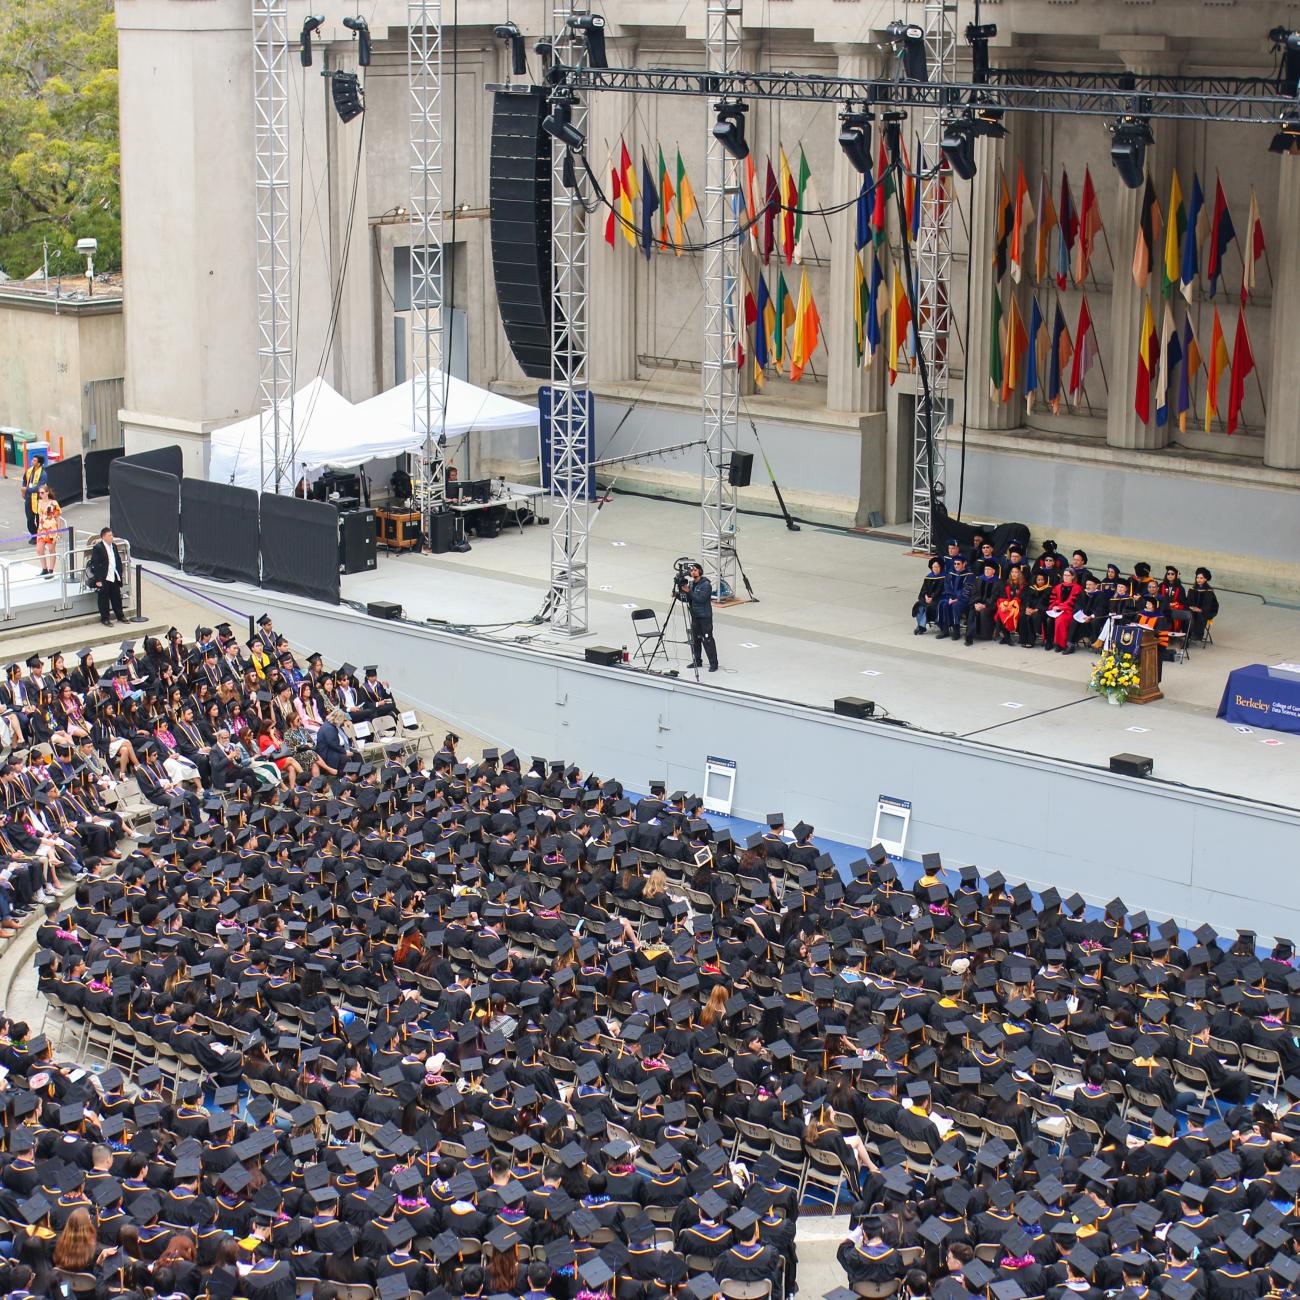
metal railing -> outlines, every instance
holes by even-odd
[[[38,546],[32,544],[27,534],[0,539],[0,625],[16,620],[21,612],[43,610],[55,616],[65,615],[79,605],[77,597],[96,594],[86,578],[86,567],[91,548],[99,538],[98,533],[81,532],[67,525],[59,534],[53,557],[53,577],[44,576],[45,562],[49,557],[38,554]],[[122,596],[124,608],[136,598],[137,573],[131,558],[130,543],[124,539],[114,539],[122,558]]]

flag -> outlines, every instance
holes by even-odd
[[[1235,237],[1235,229],[1220,180],[1216,176],[1216,189],[1207,266],[1207,276],[1211,299],[1217,294],[1218,281],[1227,249]]]
[[[1041,282],[1046,275],[1051,234],[1059,222],[1053,202],[1047,175],[1044,171],[1040,176],[1036,222],[1035,255],[1035,283]]]
[[[1047,398],[1053,413],[1058,415],[1065,386],[1068,365],[1073,354],[1073,347],[1065,318],[1058,298],[1053,324],[1047,387]]]
[[[1223,372],[1229,368],[1230,363],[1217,305],[1214,310],[1212,336],[1209,354],[1207,360],[1207,389],[1204,420],[1205,432],[1210,433],[1213,418],[1218,412],[1218,388]]]
[[[1029,192],[1022,165],[1018,160],[1016,187],[1013,208],[1012,227],[1010,245],[1010,268],[1013,280],[1018,284],[1020,280],[1025,249],[1025,234],[1028,223],[1032,218],[1032,208],[1027,218],[1026,209],[1029,203]]]
[[[1024,362],[1029,343],[1023,321],[1018,308],[1017,296],[1013,290],[1009,295],[1009,305],[1007,314],[1003,385],[1001,391],[1001,400],[1005,403],[1019,390],[1024,372]]]
[[[993,259],[996,280],[1000,282],[1007,270],[1009,250],[1008,246],[1011,236],[1014,219],[1014,212],[1010,193],[1007,186],[1005,174],[999,164],[998,176],[999,196],[996,215],[995,240]]]
[[[1079,221],[1079,235],[1077,243],[1077,259],[1075,279],[1076,284],[1083,284],[1088,275],[1096,237],[1103,229],[1098,200],[1089,169],[1085,167],[1085,172]]]
[[[795,205],[798,210],[794,215],[794,234],[795,260],[799,262],[803,260],[805,238],[811,236],[811,221],[805,218],[805,209],[812,209],[816,207],[815,199],[812,193],[812,177],[805,153],[801,146],[799,172],[797,182],[797,195]]]
[[[853,297],[855,362],[860,367],[863,363],[865,352],[865,329],[867,305],[867,283],[863,270],[860,256],[855,253],[854,262],[854,292]]]
[[[1074,344],[1075,348],[1069,386],[1069,393],[1076,403],[1083,390],[1088,372],[1095,358],[1095,339],[1092,320],[1085,293],[1081,299],[1078,319],[1076,326]]]
[[[914,244],[919,238],[922,202],[920,185],[914,178],[910,178],[911,182],[911,188],[909,212],[909,222],[910,238]],[[923,150],[918,143],[918,169],[923,173],[925,168],[925,156]],[[937,177],[933,183],[940,184],[942,179]]]
[[[1168,423],[1169,409],[1169,388],[1172,377],[1176,374],[1181,355],[1181,344],[1170,304],[1166,302],[1164,306],[1160,346],[1160,357],[1156,390],[1156,424],[1162,428]]]
[[[882,341],[881,318],[885,305],[881,300],[880,290],[883,282],[883,276],[878,256],[873,249],[872,258],[872,266],[865,324],[865,365],[871,365]]]
[[[674,243],[676,254],[680,256],[685,245],[685,225],[696,210],[697,205],[679,148],[676,158],[676,197]]]
[[[1227,429],[1229,435],[1234,433],[1238,425],[1244,397],[1245,380],[1254,369],[1255,363],[1246,328],[1243,309],[1239,311],[1231,361]]]
[[[870,214],[870,189],[873,182],[869,167],[867,172],[863,177],[855,208],[855,250],[860,252],[871,239]]]
[[[875,198],[871,222],[873,228],[875,245],[879,247],[887,237],[887,203],[894,193],[893,175],[886,157],[882,132],[879,142],[876,171],[877,184],[874,193]]]
[[[1178,397],[1179,430],[1186,433],[1188,412],[1194,407],[1195,385],[1195,376],[1203,364],[1190,312],[1185,317],[1181,352],[1183,364],[1180,373]]]
[[[1056,279],[1059,291],[1064,291],[1067,286],[1079,229],[1078,215],[1075,210],[1067,174],[1064,168],[1062,172],[1058,218],[1059,232],[1057,248]]]
[[[672,246],[672,236],[669,223],[670,213],[674,211],[675,191],[660,144],[658,153],[659,175],[660,224],[660,247],[666,249]]]
[[[745,227],[751,240],[756,253],[760,252],[758,221],[759,212],[755,200],[755,165],[752,150],[745,158],[745,175],[744,198],[746,213]]]
[[[1035,397],[1039,390],[1039,368],[1038,355],[1043,322],[1037,297],[1035,296],[1032,303],[1032,308],[1024,387],[1027,409],[1032,411]]]
[[[1181,292],[1188,302],[1192,302],[1193,286],[1199,271],[1199,252],[1206,233],[1205,225],[1204,196],[1198,174],[1194,173],[1187,224],[1183,236],[1180,271]]]
[[[756,306],[757,314],[757,328],[755,332],[754,351],[754,380],[757,387],[761,389],[764,385],[766,376],[765,372],[769,362],[769,346],[775,324],[775,313],[767,287],[765,276],[760,273],[758,285]]]
[[[634,203],[638,195],[636,176],[634,166],[625,142],[620,138],[619,195],[621,224],[625,238],[631,247],[636,248],[638,243]]]
[[[621,185],[618,169],[613,166],[611,158],[610,174],[611,178],[610,204],[606,219],[604,237],[606,242],[610,247],[615,247],[615,231],[618,223],[616,213],[621,205]]]
[[[1139,338],[1139,350],[1135,396],[1135,408],[1139,419],[1144,423],[1149,423],[1151,416],[1150,401],[1152,384],[1158,359],[1159,340],[1156,335],[1150,300],[1147,296],[1143,304],[1143,315]]]
[[[1265,251],[1265,244],[1256,192],[1252,185],[1250,207],[1245,240],[1245,260],[1241,293],[1241,302],[1244,307],[1249,294],[1253,294],[1256,285],[1257,263]]]
[[[745,362],[745,347],[748,337],[748,332],[758,318],[758,314],[755,296],[748,279],[747,274],[742,264],[739,271],[742,311],[742,322],[737,331],[737,369],[742,372]]]
[[[897,376],[897,361],[899,350],[907,346],[912,324],[911,306],[896,266],[893,271],[892,308],[891,314],[888,363],[890,384],[894,383]]]
[[[1160,236],[1162,217],[1160,207],[1149,173],[1145,182],[1139,225],[1135,242],[1132,266],[1133,277],[1139,288],[1145,289],[1154,263],[1156,246]]]
[[[794,209],[798,206],[794,179],[790,169],[788,160],[782,144],[779,148],[779,184],[781,209],[780,216],[780,247],[787,266],[793,263],[795,219]]]
[[[640,244],[644,256],[649,259],[653,242],[654,215],[660,206],[657,191],[644,152],[642,152],[642,178],[641,182],[642,192],[642,213],[640,227]]]
[[[795,317],[795,305],[790,297],[783,273],[779,273],[775,305],[775,315],[772,356],[773,363],[780,369],[787,355],[786,337]]]
[[[1004,379],[1001,288],[995,283],[991,312],[990,347],[990,369],[989,374],[991,399],[1000,402]]]
[[[806,270],[802,274],[795,318],[790,377],[793,382],[799,381],[819,341],[820,317],[811,289]]]
[[[1171,298],[1174,287],[1181,279],[1181,244],[1187,228],[1187,215],[1183,201],[1178,173],[1176,167],[1171,173],[1170,192],[1161,279],[1161,292],[1166,299]]]
[[[762,236],[759,251],[765,265],[770,264],[771,255],[775,242],[774,230],[780,209],[780,193],[778,189],[776,177],[769,157],[767,162],[764,190],[764,203],[762,221]]]

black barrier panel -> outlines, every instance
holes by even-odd
[[[49,463],[47,467],[48,482],[53,493],[61,506],[83,501],[82,471],[83,467],[82,455],[77,455],[61,461]]]
[[[969,524],[948,515],[941,503],[935,507],[932,526],[933,544],[936,553],[943,554],[950,539],[957,541],[960,546],[967,548],[972,545],[975,531],[979,531],[994,544],[996,554],[1004,555],[1011,544],[1016,543],[1023,549],[1027,547],[1031,532],[1026,524],[1015,522],[996,524]]]
[[[113,462],[110,472],[110,525],[114,533],[130,542],[134,558],[159,561],[176,567],[180,566],[180,480],[173,475],[130,462],[129,458],[121,458]]]
[[[184,477],[181,484],[181,511],[184,542],[184,569],[185,573],[228,581],[259,582],[259,523],[258,494],[255,490]]]
[[[85,493],[87,500],[107,496],[109,492],[110,465],[116,460],[124,457],[124,450],[120,447],[88,452],[84,456],[85,468]]]
[[[266,493],[262,493],[260,516],[262,586],[338,604],[340,597],[338,512],[333,505]]]
[[[130,463],[174,475],[178,480],[184,475],[183,455],[178,445],[163,446],[131,454],[122,458]]]

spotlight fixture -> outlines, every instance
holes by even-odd
[[[1273,48],[1280,51],[1282,55],[1281,65],[1279,73],[1279,92],[1288,97],[1295,97],[1300,91],[1300,33],[1278,26],[1269,31],[1269,38]]]
[[[714,106],[717,117],[711,133],[732,157],[738,160],[743,160],[748,156],[750,151],[745,135],[745,115],[748,106],[740,101],[717,101]]]
[[[587,48],[587,61],[589,67],[597,69],[608,69],[605,41],[605,18],[596,14],[584,14],[570,20],[569,24],[573,29],[582,32]]]
[[[511,53],[512,76],[524,76],[527,71],[526,53],[521,32],[517,24],[511,21],[493,27],[493,37],[508,42]]]
[[[357,74],[349,72],[334,72],[331,77],[331,88],[332,100],[336,111],[344,123],[349,123],[364,112],[364,104],[362,99],[359,79]]]
[[[313,55],[312,36],[323,24],[325,20],[323,16],[315,15],[308,15],[303,22],[300,34],[300,64],[305,68],[311,67],[313,62]]]
[[[972,50],[972,81],[977,84],[987,83],[989,71],[989,41],[996,36],[998,29],[996,24],[981,24],[969,23],[966,28],[965,37]]]
[[[1126,116],[1111,124],[1112,140],[1110,152],[1111,160],[1122,182],[1127,188],[1134,189],[1141,187],[1145,178],[1145,149],[1154,142],[1148,118],[1142,117]]]
[[[840,115],[841,125],[837,141],[850,163],[859,174],[864,174],[871,168],[871,124],[875,118],[870,112],[855,110],[850,105]]]
[[[557,97],[552,100],[551,113],[542,121],[543,130],[554,139],[565,146],[570,152],[581,152],[585,146],[585,134],[571,122],[572,106],[572,99]]]
[[[928,68],[923,29],[917,24],[894,20],[885,29],[886,36],[898,51],[902,60],[905,79],[921,83],[928,83]]]
[[[963,180],[972,180],[976,173],[975,142],[979,137],[1003,138],[1007,131],[1000,121],[1002,109],[981,106],[968,108],[962,115],[945,120],[941,149],[946,161],[954,173]]]
[[[343,22],[344,27],[356,33],[358,38],[358,66],[367,67],[371,62],[371,38],[369,26],[367,21],[363,16],[344,17]]]
[[[1300,154],[1300,112],[1294,111],[1280,121],[1278,130],[1273,137],[1269,147],[1270,152],[1277,154]]]

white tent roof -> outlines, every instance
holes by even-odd
[[[314,379],[294,397],[295,445],[295,475],[304,464],[310,475],[328,465],[348,467],[418,449],[421,440],[415,435],[412,404],[412,380],[354,406],[321,379]],[[477,387],[446,375],[445,431],[448,438],[476,432],[537,427],[538,409]],[[260,419],[256,417],[217,430],[211,435],[210,480],[255,488],[260,484]]]

